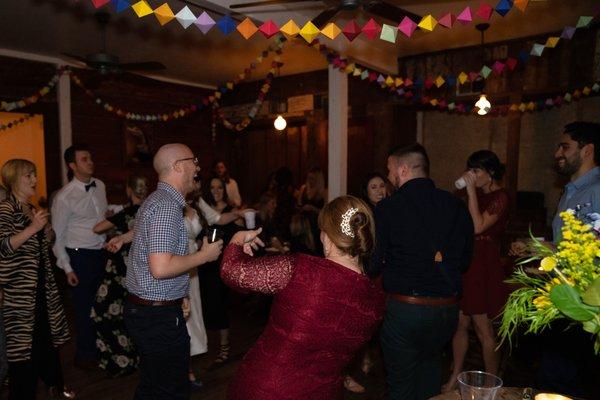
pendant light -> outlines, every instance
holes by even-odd
[[[479,100],[475,103],[475,107],[477,111],[477,114],[482,116],[487,114],[491,109],[492,105],[485,95],[482,90]],[[483,56],[485,51],[483,47],[484,43],[484,34],[487,29],[491,26],[487,23],[476,24],[476,29],[480,31],[481,35],[482,57],[482,61],[485,61]],[[484,82],[482,84],[482,88],[486,86]]]

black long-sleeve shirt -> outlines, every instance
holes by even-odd
[[[380,201],[375,210],[376,232],[377,242],[373,257],[372,270],[373,274],[383,273],[383,285],[386,292],[412,296],[451,297],[460,294],[461,282],[461,275],[469,266],[472,253],[474,230],[472,219],[464,203],[448,192],[436,188],[432,180],[424,178],[416,178],[407,182],[390,197]]]

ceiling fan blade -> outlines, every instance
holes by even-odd
[[[258,7],[274,5],[290,3],[311,2],[316,2],[320,0],[265,0],[263,1],[259,1],[246,3],[234,4],[229,6],[230,9],[238,9],[243,8]]]
[[[384,1],[372,1],[367,3],[363,7],[364,10],[370,13],[397,23],[399,24],[406,15],[413,21],[418,23],[422,18],[422,17],[404,9],[391,4]]]
[[[72,53],[61,52],[61,54],[68,57],[78,61],[87,65],[88,65],[88,62],[86,58],[78,55],[70,54]]]
[[[328,9],[327,9],[322,12],[312,19],[312,23],[319,29],[323,29],[327,23],[328,22],[341,10],[341,7],[333,7]]]
[[[153,61],[148,62],[144,62],[122,63],[117,66],[123,70],[142,70],[147,71],[158,70],[162,70],[167,69],[165,65],[159,62]]]

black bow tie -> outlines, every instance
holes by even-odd
[[[89,184],[85,185],[85,189],[87,193],[91,187],[96,187],[96,183],[97,182],[93,181]]]

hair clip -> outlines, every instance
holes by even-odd
[[[350,220],[353,215],[357,212],[358,212],[358,208],[349,208],[342,216],[342,220],[340,224],[341,230],[344,234],[352,238],[356,237],[350,226]]]

